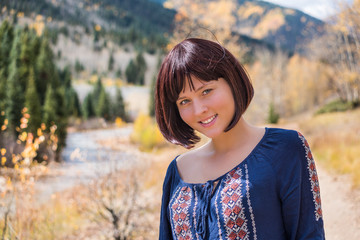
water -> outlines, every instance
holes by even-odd
[[[48,199],[54,193],[65,190],[82,183],[86,183],[97,177],[110,171],[115,163],[117,167],[121,166],[125,168],[131,165],[138,157],[130,153],[112,149],[110,146],[103,146],[97,143],[98,140],[106,139],[121,138],[131,135],[132,127],[124,127],[126,128],[104,129],[69,133],[66,141],[67,145],[62,154],[64,162],[57,166],[50,166],[50,173],[52,170],[60,173],[41,179],[36,182],[36,188],[38,192],[38,197],[40,201]]]

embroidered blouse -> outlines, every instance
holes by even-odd
[[[233,240],[249,239],[268,240],[325,239],[321,206],[319,183],[314,160],[307,142],[303,135],[295,131],[273,128],[266,128],[265,134],[261,140],[248,156],[234,168],[219,178],[202,184],[185,183],[180,177],[177,169],[176,158],[170,163],[164,181],[160,225],[159,240],[202,240],[206,239]]]

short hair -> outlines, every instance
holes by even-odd
[[[157,79],[155,93],[155,115],[160,131],[167,140],[175,144],[181,145],[186,148],[192,148],[200,139],[195,133],[193,129],[183,121],[178,110],[176,103],[180,92],[184,89],[187,80],[191,89],[193,87],[192,76],[204,81],[218,80],[220,78],[224,78],[229,85],[233,94],[235,105],[235,113],[233,118],[225,132],[233,128],[236,124],[249,105],[254,95],[254,90],[250,80],[246,71],[236,58],[226,49],[216,42],[198,38],[189,38],[176,45],[168,54],[164,59],[160,68]]]

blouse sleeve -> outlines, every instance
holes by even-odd
[[[163,187],[162,201],[161,208],[160,219],[159,240],[171,240],[173,239],[172,235],[171,228],[168,211],[168,206],[170,198],[171,193],[171,189],[173,177],[173,165],[175,160],[173,160],[169,166],[164,180]]]
[[[325,239],[321,206],[320,191],[318,177],[315,166],[315,162],[312,155],[310,148],[305,138],[301,133],[297,133],[297,136],[288,141],[293,146],[289,146],[286,152],[287,157],[283,156],[286,161],[281,168],[281,172],[278,176],[280,186],[280,195],[282,203],[282,212],[287,239],[296,240],[303,240],[307,239],[312,240]]]

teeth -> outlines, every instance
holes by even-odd
[[[207,124],[211,122],[211,121],[215,119],[216,115],[215,115],[209,119],[205,121],[203,121],[200,123]]]

